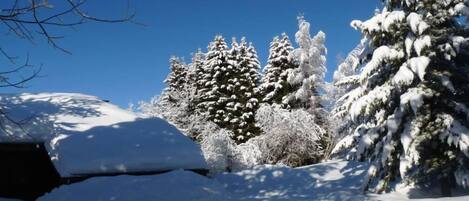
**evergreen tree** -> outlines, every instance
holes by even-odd
[[[324,80],[326,69],[326,59],[325,55],[327,50],[324,45],[325,39],[325,34],[321,31],[312,39],[309,32],[310,24],[303,19],[303,17],[299,17],[299,30],[296,34],[296,42],[298,43],[299,47],[290,54],[291,57],[298,67],[293,69],[289,69],[287,80],[289,84],[293,87],[293,92],[289,94],[283,103],[288,108],[304,108],[308,110],[312,109],[321,108],[321,100],[319,93],[324,84]]]
[[[171,57],[170,62],[170,72],[165,81],[167,87],[163,91],[160,96],[153,97],[150,102],[139,102],[139,110],[146,116],[155,116],[163,118],[172,123],[181,129],[185,129],[185,127],[188,123],[190,114],[189,108],[190,102],[190,88],[187,87],[188,83],[186,78],[188,70],[186,64],[179,58],[175,57]]]
[[[233,72],[233,67],[228,59],[228,47],[223,37],[221,36],[216,36],[213,42],[210,43],[206,57],[203,63],[203,67],[198,76],[198,86],[200,86],[197,93],[200,95],[200,99],[197,104],[197,105],[201,112],[208,113],[210,120],[214,121],[217,124],[223,124],[226,115],[225,106],[228,101],[228,81],[229,77],[224,76]]]
[[[267,64],[264,69],[264,76],[262,79],[260,87],[260,93],[262,98],[262,102],[273,104],[281,104],[288,94],[292,92],[292,86],[287,82],[288,72],[289,69],[293,69],[297,67],[290,58],[289,56],[293,49],[290,41],[287,35],[283,32],[281,40],[276,36],[271,43],[269,52],[269,56]]]
[[[210,44],[206,59],[203,65],[203,72],[199,84],[201,88],[198,93],[202,95],[198,105],[201,111],[208,113],[209,119],[222,128],[230,130],[235,135],[231,136],[238,143],[244,142],[259,133],[259,129],[255,127],[254,120],[254,114],[257,107],[256,89],[255,88],[258,81],[258,74],[259,62],[253,46],[249,47],[244,39],[238,44],[234,39],[231,50],[221,36],[217,36],[214,41]]]
[[[347,91],[356,87],[358,83],[351,83],[350,80],[356,79],[358,75],[357,74],[357,70],[360,65],[360,58],[364,51],[363,44],[361,43],[351,51],[347,56],[338,66],[336,71],[334,71],[333,78],[333,83],[335,87],[333,94],[333,98],[336,100],[343,96]]]
[[[192,88],[196,89],[200,87],[197,83],[197,82],[199,78],[199,74],[203,74],[203,63],[205,59],[205,54],[200,50],[202,49],[198,49],[195,53],[193,53],[192,59],[192,63],[188,66],[187,77],[186,75],[187,81],[191,86]]]
[[[170,73],[164,82],[166,83],[168,87],[167,90],[178,90],[185,87],[186,82],[187,68],[186,64],[179,58],[174,56],[170,58]]]
[[[233,45],[231,53],[231,56],[235,58],[233,64],[236,70],[235,74],[233,94],[237,98],[232,102],[235,106],[232,111],[234,119],[232,129],[235,134],[235,140],[239,142],[244,142],[253,137],[259,134],[260,130],[255,125],[255,113],[258,107],[258,92],[257,85],[259,81],[259,72],[260,64],[254,47],[252,44],[248,44],[243,36],[239,45]],[[236,107],[237,103],[239,107]]]
[[[349,114],[355,125],[353,131],[337,146],[349,148],[348,157],[372,162],[364,187],[379,192],[389,189],[392,182],[400,178],[405,182],[421,184],[441,184],[443,193],[447,195],[450,193],[449,187],[455,183],[465,187],[469,187],[469,102],[469,79],[468,41],[469,32],[461,17],[467,17],[469,13],[467,1],[461,0],[440,1],[436,0],[387,0],[383,10],[365,22],[353,21],[352,26],[361,31],[366,41],[367,54],[360,57],[362,66],[360,75],[349,82],[360,85],[343,96],[337,111]]]
[[[200,98],[200,94],[198,93],[201,88],[199,80],[200,78],[203,74],[204,73],[203,68],[203,63],[205,59],[205,55],[199,48],[193,55],[192,59],[192,63],[188,66],[187,74],[186,77],[187,83],[185,87],[188,92],[190,101],[188,102],[190,103],[189,108],[191,114],[197,113],[196,112],[196,106]]]
[[[334,143],[336,143],[353,130],[353,126],[349,125],[352,123],[349,117],[342,112],[345,112],[339,109],[342,101],[341,97],[351,90],[357,87],[359,83],[357,82],[358,74],[357,70],[359,69],[360,65],[360,58],[365,52],[364,45],[365,44],[361,43],[356,46],[338,66],[336,70],[333,75],[332,89],[328,93],[329,99],[333,99],[332,100],[334,106],[332,109],[332,116],[329,123],[335,125],[332,126],[334,134]]]

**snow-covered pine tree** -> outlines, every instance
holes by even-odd
[[[348,113],[355,124],[355,131],[343,139],[339,146],[349,148],[348,158],[372,161],[364,186],[366,189],[382,192],[390,188],[393,182],[400,178],[405,182],[421,184],[441,184],[443,193],[449,195],[452,182],[464,187],[469,187],[469,91],[469,59],[469,33],[466,20],[469,13],[468,0],[387,0],[383,10],[367,21],[353,21],[352,26],[361,31],[363,35],[370,53],[361,57],[362,70],[357,79],[359,86],[345,95],[339,108],[343,113]]]
[[[228,93],[228,81],[229,77],[224,76],[233,72],[233,67],[229,61],[229,51],[228,46],[222,36],[216,36],[213,42],[209,43],[208,51],[204,60],[202,70],[198,74],[198,87],[197,93],[201,96],[197,103],[198,110],[203,113],[207,113],[209,120],[223,127],[227,114],[225,105],[226,106],[230,97],[227,97]]]
[[[326,56],[327,50],[324,44],[325,42],[325,34],[321,31],[311,39],[310,32],[310,25],[301,15],[298,19],[299,25],[299,31],[295,34],[296,42],[298,43],[299,47],[293,50],[290,56],[293,61],[298,67],[293,69],[288,69],[288,74],[287,81],[293,89],[291,93],[283,100],[284,107],[288,109],[304,109],[314,116],[316,124],[326,131],[326,134],[321,138],[323,147],[329,150],[330,139],[331,135],[328,122],[328,112],[324,109],[320,92],[323,88],[325,83],[324,79],[326,71]]]
[[[297,67],[290,58],[289,56],[293,49],[290,41],[287,35],[283,32],[281,40],[277,37],[274,38],[270,45],[269,56],[267,64],[264,69],[264,75],[261,81],[261,84],[259,88],[262,101],[269,104],[281,104],[288,94],[292,92],[293,88],[291,86],[287,81],[288,73],[288,69],[293,69]]]
[[[209,120],[211,120],[222,128],[225,128],[233,132],[235,136],[229,136],[239,143],[244,142],[259,133],[259,129],[254,125],[254,114],[257,107],[256,89],[256,84],[258,81],[258,74],[259,62],[253,46],[249,47],[244,39],[238,44],[234,39],[231,50],[221,36],[217,36],[214,41],[210,45],[203,67],[204,72],[199,82],[202,88],[197,91],[201,96],[198,105],[202,112],[207,112],[209,116]]]
[[[190,91],[187,87],[188,83],[186,78],[188,69],[186,64],[179,58],[175,57],[171,57],[170,62],[170,72],[165,81],[167,86],[162,92],[160,96],[153,97],[150,102],[139,102],[139,109],[143,115],[148,116],[156,116],[161,117],[169,121],[183,130],[186,123],[187,125],[189,110],[188,112],[189,104],[189,91]]]
[[[187,77],[186,75],[187,81],[192,88],[196,89],[200,87],[197,82],[199,79],[199,75],[203,75],[203,63],[205,59],[205,55],[202,51],[201,49],[197,49],[197,50],[192,56],[192,60],[191,64],[189,64],[187,72]]]
[[[334,143],[335,144],[345,136],[353,130],[353,127],[349,125],[352,123],[348,115],[344,115],[344,114],[340,109],[341,101],[344,99],[340,99],[341,97],[354,88],[358,87],[358,70],[360,66],[360,59],[365,52],[364,45],[365,44],[361,43],[356,46],[338,66],[336,70],[333,75],[332,88],[328,90],[328,95],[329,101],[333,103],[330,120],[331,128],[333,129]]]
[[[178,90],[184,87],[186,83],[187,67],[181,59],[174,56],[170,58],[170,73],[164,82],[166,83],[168,87],[167,90]]]
[[[257,53],[254,47],[251,43],[248,45],[245,38],[243,37],[238,45],[232,47],[233,51],[231,56],[234,58],[235,73],[233,83],[234,83],[233,94],[236,98],[233,100],[234,102],[233,114],[234,118],[232,131],[234,132],[236,142],[244,142],[253,137],[259,134],[260,130],[255,125],[255,113],[258,107],[258,91],[257,87],[259,80],[259,75],[260,63],[257,56]]]
[[[290,55],[291,59],[296,63],[298,67],[293,69],[289,69],[287,80],[289,84],[293,87],[293,92],[289,94],[283,103],[288,108],[304,108],[308,110],[311,109],[321,108],[321,100],[319,92],[324,84],[324,79],[326,71],[326,49],[324,44],[325,40],[325,34],[321,31],[312,39],[309,32],[310,30],[310,25],[303,17],[299,17],[299,30],[295,35],[299,47],[292,51]]]
[[[336,100],[343,96],[347,92],[351,89],[356,88],[358,84],[356,81],[358,76],[357,71],[360,66],[360,58],[364,52],[363,44],[361,43],[356,46],[338,66],[336,70],[333,75],[333,81],[334,89],[333,98]]]

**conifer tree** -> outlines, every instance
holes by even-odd
[[[197,105],[201,112],[208,113],[210,120],[219,125],[223,125],[228,114],[226,113],[225,108],[229,98],[228,96],[228,79],[230,78],[224,75],[233,73],[233,67],[229,61],[228,54],[229,52],[227,44],[222,36],[216,36],[213,42],[210,43],[206,57],[203,63],[202,71],[198,75],[198,84],[200,87],[197,92],[200,96],[200,100],[198,101]]]
[[[291,52],[290,56],[297,65],[299,67],[292,69],[290,69],[287,80],[289,84],[293,86],[293,92],[289,94],[283,103],[288,108],[296,109],[297,108],[314,109],[322,107],[319,92],[322,88],[324,84],[324,80],[326,69],[326,59],[325,55],[327,50],[324,45],[325,39],[325,34],[321,31],[315,36],[312,39],[309,32],[310,24],[305,21],[303,17],[299,17],[299,30],[296,34],[296,41],[300,47]]]
[[[186,83],[187,67],[181,59],[174,56],[170,58],[170,73],[164,82],[166,83],[168,87],[167,90],[178,90],[184,87]]]
[[[455,183],[465,187],[469,186],[469,105],[467,97],[469,97],[469,60],[467,60],[469,52],[469,32],[461,17],[467,17],[469,13],[468,2],[463,0],[449,0],[445,1],[429,0],[387,0],[383,10],[367,21],[353,21],[351,25],[362,32],[368,53],[360,57],[362,66],[361,74],[348,82],[360,85],[343,96],[338,111],[345,115],[349,115],[354,124],[355,131],[349,134],[337,147],[349,148],[348,157],[360,160],[370,160],[372,163],[363,188],[381,192],[388,190],[393,182],[401,179],[405,182],[428,185],[441,184],[443,194],[450,195],[450,185]]]
[[[235,140],[239,142],[244,142],[253,137],[259,134],[260,130],[255,125],[255,113],[258,107],[258,92],[257,85],[259,81],[259,75],[260,63],[257,56],[257,52],[252,44],[248,45],[245,38],[243,37],[238,45],[232,47],[233,51],[231,56],[235,58],[233,64],[236,68],[233,93],[236,97],[235,108],[233,108],[234,124],[233,123],[234,128],[232,129],[235,134]],[[236,107],[237,103],[239,107]]]
[[[234,39],[230,50],[221,36],[217,36],[214,41],[210,45],[203,67],[203,72],[198,84],[202,87],[198,91],[201,96],[198,106],[202,111],[208,113],[209,119],[222,128],[230,130],[235,135],[231,136],[238,143],[244,142],[259,133],[259,129],[255,126],[254,119],[255,111],[257,107],[256,88],[256,84],[259,78],[258,72],[259,64],[256,53],[253,47],[248,46],[244,38],[239,45]]]
[[[194,54],[193,52],[192,60],[191,64],[188,66],[187,77],[187,81],[191,86],[191,87],[195,89],[199,88],[199,86],[197,83],[197,82],[199,78],[199,74],[203,74],[203,63],[205,58],[205,54],[203,53],[201,49],[197,49],[197,50]]]
[[[160,96],[153,97],[150,102],[139,102],[139,109],[144,115],[149,116],[156,116],[161,117],[167,120],[175,125],[180,129],[184,129],[188,122],[189,110],[189,95],[190,90],[187,88],[188,83],[186,79],[188,69],[186,64],[179,58],[175,57],[171,57],[170,62],[170,72],[165,81],[167,86],[162,92]]]
[[[264,75],[261,82],[260,89],[260,94],[263,102],[271,104],[281,104],[288,94],[292,92],[292,86],[287,82],[288,72],[289,69],[293,69],[297,67],[293,62],[289,56],[293,49],[290,41],[287,35],[283,32],[281,40],[276,36],[271,43],[269,52],[269,56],[267,64],[264,69]]]

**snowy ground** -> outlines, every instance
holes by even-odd
[[[201,201],[232,201],[236,200],[249,201],[289,201],[334,200],[338,201],[381,200],[385,201],[408,200],[409,196],[407,189],[401,189],[397,192],[382,195],[368,194],[363,194],[360,189],[362,179],[367,168],[365,164],[356,162],[336,161],[328,162],[295,169],[286,167],[266,165],[234,173],[226,173],[214,175],[209,178],[191,172],[179,170],[159,175],[147,176],[131,176],[101,177],[90,179],[80,183],[61,187],[39,199],[43,201],[54,200],[121,200],[147,200],[170,201],[184,201],[188,200]],[[469,200],[469,196],[448,198],[415,199],[428,201],[432,200],[459,201]]]

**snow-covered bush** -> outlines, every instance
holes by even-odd
[[[325,130],[319,127],[315,122],[315,117],[302,109],[289,111],[276,104],[273,105],[263,104],[259,109],[256,115],[257,124],[263,132],[263,135],[252,139],[259,148],[261,156],[258,162],[263,164],[267,163],[272,164],[283,164],[295,167],[315,163],[323,159],[325,153],[325,149],[327,145],[325,137]]]
[[[234,142],[231,138],[233,134],[229,131],[222,129],[218,128],[218,126],[213,123],[208,123],[206,128],[201,135],[202,138],[201,143],[201,148],[203,152],[205,158],[210,169],[210,172],[215,173],[227,171],[231,171],[234,162],[235,148],[236,144]]]
[[[259,164],[259,159],[261,154],[257,145],[251,141],[238,145],[235,142],[232,138],[233,133],[225,129],[221,129],[214,123],[210,122],[206,122],[205,126],[199,136],[202,151],[210,169],[210,173],[217,173],[227,171],[238,171],[252,167],[255,165]]]

